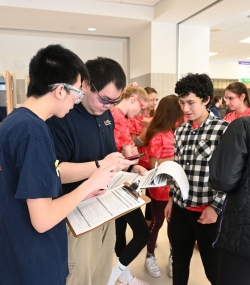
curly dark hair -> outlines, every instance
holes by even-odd
[[[175,89],[175,93],[179,95],[178,96],[183,98],[184,97],[188,96],[190,92],[195,94],[198,97],[203,99],[203,102],[207,102],[209,96],[211,101],[213,97],[213,86],[212,82],[210,78],[207,74],[200,74],[196,73],[196,74],[189,73],[186,77],[181,78],[176,84]]]

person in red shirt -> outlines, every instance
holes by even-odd
[[[138,164],[146,168],[146,169],[150,169],[149,159],[148,152],[148,147],[144,146],[143,142],[145,138],[146,132],[150,122],[155,112],[155,108],[157,104],[158,100],[158,96],[157,92],[154,88],[150,87],[145,87],[147,88],[144,88],[148,94],[149,100],[148,106],[147,107],[141,115],[135,117],[128,120],[128,125],[131,137],[134,142],[136,147],[138,147],[138,152],[141,153],[145,153],[145,155],[140,158]],[[147,203],[145,207],[145,218],[148,225],[149,226],[150,226],[151,218],[151,203]],[[146,194],[150,199],[150,195],[148,189],[146,189]]]
[[[115,220],[116,230],[116,237],[115,252],[118,258],[117,262],[113,268],[109,281],[107,285],[114,285],[117,279],[119,285],[149,285],[146,281],[140,280],[132,276],[129,270],[128,265],[132,262],[145,246],[150,238],[149,229],[145,221],[141,208],[138,208]],[[146,109],[148,104],[148,96],[146,91],[135,82],[126,86],[121,95],[121,101],[116,106],[111,109],[115,124],[114,135],[115,137],[116,147],[119,152],[122,152],[125,157],[135,154],[135,148],[138,154],[138,151],[131,138],[127,122],[127,118],[132,118],[138,115]],[[126,242],[126,229],[128,223],[131,228],[133,233],[133,237],[127,245]],[[135,162],[138,162],[138,158]]]
[[[151,168],[154,168],[156,161],[158,164],[168,160],[174,160],[174,132],[178,125],[184,121],[184,115],[180,107],[177,95],[170,95],[161,99],[150,125],[147,131],[144,143],[148,147],[150,164]],[[164,222],[164,210],[167,204],[169,191],[170,186],[164,186],[166,187],[152,188],[149,191],[151,198],[151,209],[152,217],[150,227],[150,239],[147,245],[147,254],[145,262],[145,266],[149,274],[153,277],[159,277],[161,274],[156,262],[154,251],[158,233]],[[170,253],[168,272],[168,276],[172,277],[172,254]],[[168,236],[171,246],[170,224],[168,224]]]
[[[116,147],[119,152],[123,152],[124,156],[127,157],[135,154],[133,150],[134,143],[131,138],[127,122],[127,118],[133,118],[142,113],[147,108],[149,99],[146,91],[135,82],[130,84],[126,87],[122,93],[121,97],[121,101],[114,107],[111,110],[115,123],[114,136],[115,134]]]
[[[247,89],[245,85],[243,83],[239,82],[233,82],[227,86],[225,91],[224,98],[227,108],[232,111],[224,117],[224,120],[228,121],[230,123],[234,120],[241,117],[250,115],[250,102]]]

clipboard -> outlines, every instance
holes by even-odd
[[[67,216],[66,221],[66,222],[70,230],[75,238],[77,238],[95,229],[96,228],[105,224],[122,216],[150,202],[152,200],[149,197],[144,194],[143,193],[140,197],[144,202],[143,204],[130,210],[124,212],[109,219],[106,219],[102,222],[96,226],[79,234],[76,233],[73,226],[72,225]]]

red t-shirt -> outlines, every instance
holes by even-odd
[[[244,116],[249,116],[250,114],[250,108],[247,108],[243,113],[237,114],[235,111],[231,112],[224,117],[224,120],[228,121],[230,123],[236,119]]]
[[[152,156],[152,157],[161,158],[166,158],[173,157],[174,155],[174,135],[173,131],[166,131],[168,132],[164,132],[157,134],[150,140],[148,148],[149,152],[149,157]],[[163,201],[168,201],[169,197],[169,193],[170,187],[168,186],[163,186],[165,187],[150,188],[149,191],[150,194],[153,199]]]
[[[113,108],[111,108],[111,112],[114,119],[115,124],[114,133],[115,140],[116,144],[117,151],[120,152],[122,151],[122,146],[133,144],[133,140],[131,138],[127,124],[127,119],[126,119],[124,114],[119,108],[115,107]]]
[[[128,119],[127,123],[129,130],[130,134],[140,135],[144,126],[143,126],[142,122],[143,118],[151,118],[151,116],[143,116],[142,115],[138,116],[134,117],[136,118]],[[145,153],[145,155],[139,159],[139,163],[138,164],[148,169],[150,169],[149,159],[148,152],[148,147],[144,146],[138,148],[138,152],[141,153]]]

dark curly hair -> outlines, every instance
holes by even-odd
[[[185,97],[189,95],[189,93],[193,93],[198,97],[204,99],[201,101],[206,102],[208,99],[209,96],[211,101],[213,97],[213,86],[212,82],[210,78],[207,74],[200,74],[196,73],[196,74],[189,73],[186,77],[181,78],[176,84],[175,89],[175,93],[180,97]]]

